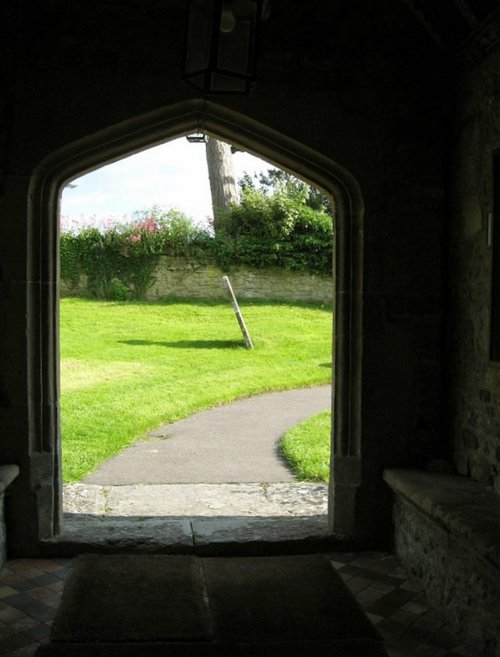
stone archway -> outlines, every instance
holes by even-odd
[[[36,517],[32,523],[38,527],[38,543],[43,542],[58,533],[61,522],[62,497],[58,406],[59,392],[58,369],[58,216],[60,191],[65,182],[78,175],[144,149],[194,131],[202,131],[228,141],[304,179],[334,198],[337,213],[334,246],[335,254],[334,351],[333,437],[329,503],[329,526],[332,534],[349,537],[356,533],[355,503],[356,493],[361,482],[361,336],[362,314],[362,237],[363,203],[358,184],[350,174],[331,159],[245,116],[205,100],[192,100],[169,106],[113,126],[62,148],[45,159],[37,168],[31,180],[29,217],[30,227],[30,280],[39,282],[29,301],[28,342],[31,371],[30,382],[30,432],[33,437],[31,458],[40,463],[38,480],[31,483],[36,492]]]

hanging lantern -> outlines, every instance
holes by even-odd
[[[258,28],[260,23],[263,0],[188,0],[188,11],[185,66],[185,80],[203,92],[210,94],[247,94],[250,90],[251,84],[255,78],[255,54]]]

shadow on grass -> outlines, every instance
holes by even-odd
[[[237,340],[190,340],[168,341],[155,341],[135,339],[129,340],[121,340],[120,343],[135,346],[161,346],[173,348],[198,349],[226,349],[245,348],[244,342]]]

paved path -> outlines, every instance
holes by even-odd
[[[279,440],[287,430],[314,414],[331,408],[331,385],[311,388],[269,393],[240,400],[192,415],[186,419],[162,427],[148,434],[148,438],[135,444],[104,463],[95,471],[83,480],[84,484],[104,486],[122,486],[152,484],[209,484],[294,482],[295,478],[281,456],[278,448]]]

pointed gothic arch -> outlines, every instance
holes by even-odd
[[[37,282],[29,299],[28,340],[30,373],[29,384],[30,459],[38,463],[39,467],[31,469],[31,489],[37,492],[35,525],[38,529],[38,541],[42,543],[56,535],[60,529],[62,510],[62,492],[58,406],[59,394],[58,367],[59,360],[58,311],[58,222],[60,192],[65,183],[77,176],[134,153],[192,132],[202,131],[230,142],[302,178],[335,199],[336,217],[334,244],[335,320],[333,370],[333,437],[329,499],[329,526],[333,535],[352,536],[356,534],[356,494],[361,482],[361,365],[363,220],[363,200],[358,184],[351,174],[330,158],[248,117],[206,100],[191,100],[172,105],[126,121],[65,146],[44,159],[35,170],[30,183],[29,224],[29,280]]]

